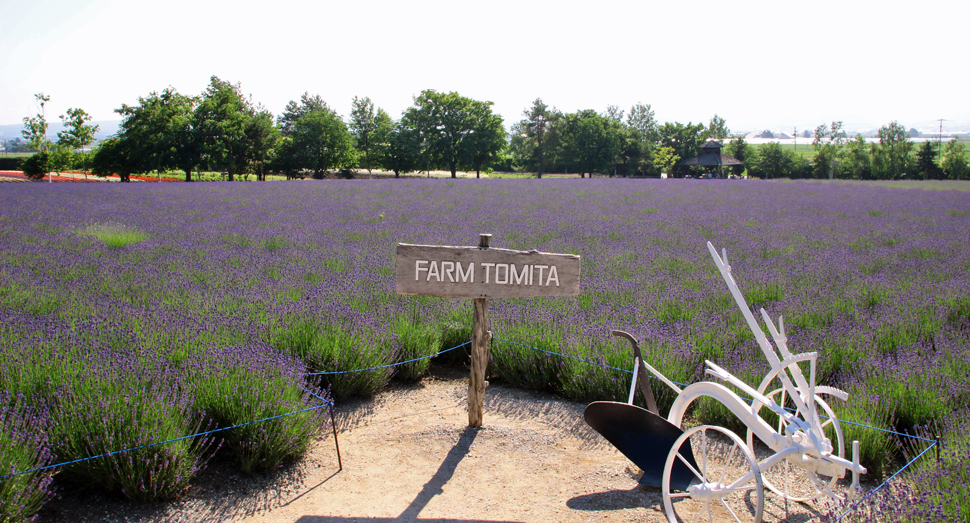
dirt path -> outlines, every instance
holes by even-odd
[[[222,464],[208,467],[186,498],[173,503],[137,507],[117,500],[71,498],[71,494],[51,503],[42,513],[42,521],[227,521],[307,523],[392,522],[576,522],[665,521],[660,490],[639,488],[637,468],[582,421],[583,404],[564,401],[551,396],[492,384],[486,392],[484,428],[467,428],[466,378],[447,370],[413,385],[396,384],[373,399],[338,403],[339,438],[344,468],[339,473],[332,437],[321,441],[303,462],[273,477],[243,478]],[[766,494],[765,521],[806,521],[813,515],[803,506],[789,506],[789,515],[771,494]]]

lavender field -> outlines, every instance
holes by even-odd
[[[750,303],[784,317],[793,350],[820,352],[820,381],[849,391],[849,401],[832,405],[842,420],[946,439],[942,463],[930,458],[908,480],[913,520],[938,510],[965,519],[970,513],[947,489],[966,489],[968,444],[964,429],[970,394],[970,203],[966,193],[790,182],[592,179],[588,180],[391,180],[232,184],[44,185],[14,184],[0,193],[0,470],[12,471],[167,439],[306,408],[327,392],[337,398],[375,393],[393,378],[416,379],[428,362],[362,373],[307,377],[303,374],[380,366],[453,347],[471,338],[471,301],[394,295],[394,253],[397,242],[474,246],[480,233],[493,233],[492,246],[582,255],[582,291],[579,297],[491,300],[492,378],[581,400],[624,398],[628,375],[524,348],[520,344],[631,369],[629,346],[608,335],[611,329],[624,329],[639,338],[650,362],[676,382],[702,380],[703,361],[710,358],[755,386],[769,369],[708,255],[705,242],[727,249],[736,280]],[[242,471],[265,471],[299,457],[325,425],[324,410],[315,410],[208,439],[197,438],[59,469],[53,482],[83,482],[139,500],[176,496],[213,452],[237,461]],[[890,473],[913,451],[888,434],[846,425],[846,439],[863,441],[863,462],[877,477]],[[30,474],[2,480],[0,512],[31,514],[51,488],[49,475]],[[704,402],[695,405],[694,420],[738,428],[728,410]],[[657,398],[663,412],[674,397],[665,392]],[[462,348],[442,356],[460,365]]]

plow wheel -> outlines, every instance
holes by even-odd
[[[700,426],[689,429],[676,440],[665,463],[662,488],[665,511],[670,523],[691,522],[760,522],[763,514],[764,495],[762,479],[756,462],[744,443],[735,433],[721,427],[711,426]],[[686,491],[674,490],[671,486],[671,476],[675,463],[689,467],[693,477]],[[688,441],[697,464],[696,468],[678,451]]]
[[[839,478],[821,475],[790,463],[787,458],[762,471],[764,486],[773,492],[794,502],[806,502],[814,499],[826,491],[831,492]],[[815,400],[817,412],[825,435],[830,441],[833,448],[832,454],[844,458],[844,443],[842,430],[837,418],[829,405],[816,394]],[[756,401],[754,407],[755,413],[761,417],[780,434],[784,435],[788,425],[786,421]],[[796,416],[804,419],[805,414],[795,410],[794,405],[783,388],[778,388],[764,395],[782,407],[793,410]],[[755,451],[754,443],[756,437],[749,428],[747,432],[747,447],[753,455]]]

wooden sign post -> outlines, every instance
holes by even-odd
[[[482,423],[483,396],[485,387],[485,371],[489,357],[488,298],[554,296],[570,296],[579,294],[580,282],[580,259],[578,255],[558,254],[489,248],[491,234],[481,234],[478,247],[464,247],[397,244],[396,293],[404,295],[419,295],[474,299],[470,380],[468,396],[469,427],[480,427]]]

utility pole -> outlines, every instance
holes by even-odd
[[[940,122],[938,144],[938,161],[942,167],[942,164],[942,122],[946,120],[941,118],[937,120]]]
[[[794,149],[795,153],[797,153],[797,126],[796,126],[794,128],[793,126],[793,131]]]

